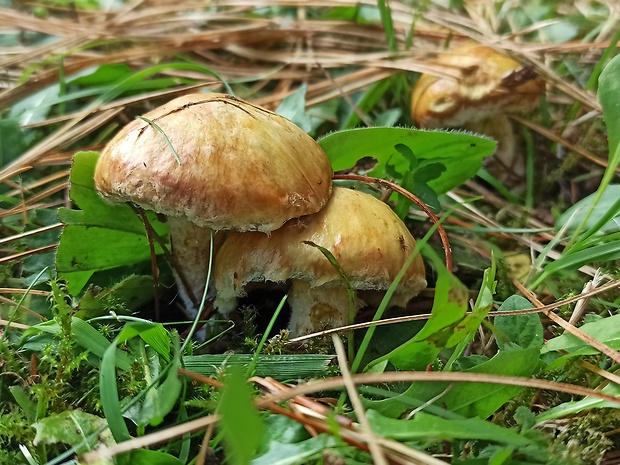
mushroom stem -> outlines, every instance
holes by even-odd
[[[350,304],[346,287],[342,286],[326,285],[311,287],[308,281],[298,280],[292,280],[290,290],[288,294],[288,302],[291,308],[291,318],[288,326],[291,337],[312,333],[327,328],[339,327],[349,324],[349,310]],[[356,297],[355,302],[355,312],[365,304]]]
[[[181,298],[189,315],[193,316],[197,314],[205,288],[210,262],[211,228],[200,227],[182,217],[168,217],[168,224],[172,245],[172,253],[174,260],[173,269]],[[223,240],[223,234],[214,232],[214,254]]]

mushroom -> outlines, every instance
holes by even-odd
[[[317,247],[307,244],[310,242],[328,249],[334,257],[356,291],[355,311],[367,304],[375,304],[379,301],[415,248],[416,242],[404,224],[388,206],[371,195],[341,187],[335,187],[331,198],[325,208],[318,213],[289,221],[282,227],[268,236],[256,233],[230,233],[222,245],[214,263],[216,295],[215,307],[225,315],[236,309],[238,297],[243,296],[248,283],[268,281],[278,283],[291,282],[288,300],[292,311],[289,327],[292,336],[302,335],[328,327],[340,326],[348,323],[349,317],[348,291],[341,275]],[[424,265],[421,256],[417,254],[395,291],[390,304],[403,306],[426,286]]]
[[[456,77],[439,77],[427,74],[421,75],[413,90],[411,104],[412,118],[418,126],[427,128],[460,127],[491,136],[498,140],[498,149],[495,155],[496,162],[500,167],[491,169],[499,178],[506,178],[514,168],[518,178],[524,174],[524,164],[515,158],[514,139],[513,128],[506,114],[528,112],[536,107],[544,87],[544,80],[539,77],[529,68],[485,45],[470,43],[455,48],[438,56],[434,62]]]
[[[270,232],[280,227],[289,219],[317,212],[326,204],[332,189],[332,169],[326,155],[317,143],[302,130],[286,119],[272,112],[229,95],[213,93],[185,95],[151,111],[127,125],[104,148],[95,170],[95,184],[99,194],[113,202],[128,202],[167,216],[177,279],[181,296],[191,314],[203,294],[208,269],[211,231],[229,230]],[[185,289],[179,275],[183,275],[190,289]]]

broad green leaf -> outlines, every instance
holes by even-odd
[[[587,323],[580,327],[581,331],[616,350],[620,350],[620,315],[614,315],[612,316],[603,318],[595,322]],[[580,354],[596,354],[598,351],[576,336],[569,333],[565,333],[548,341],[541,350],[541,353],[546,353],[552,351],[559,351],[574,352],[580,350]]]
[[[439,395],[440,397],[436,402],[451,411],[467,417],[473,417],[486,418],[511,399],[518,395],[525,388],[518,386],[502,385],[482,383],[452,383],[429,383],[415,382],[405,391],[407,395],[425,400],[429,400]],[[489,360],[462,371],[468,373],[484,373],[501,375],[530,377],[537,369],[540,363],[539,351],[536,347],[525,349],[519,349],[507,351],[501,351]]]
[[[442,194],[459,185],[474,175],[482,165],[483,158],[493,153],[496,143],[488,139],[461,132],[451,132],[429,131],[404,128],[386,128],[375,127],[340,131],[330,134],[318,141],[327,154],[335,171],[351,168],[363,157],[373,157],[379,162],[370,174],[382,177],[388,160],[399,172],[404,173],[408,167],[408,162],[394,147],[400,144],[409,147],[416,157],[443,164],[447,170],[438,178],[427,183],[437,194]]]
[[[511,344],[524,349],[531,347],[541,348],[543,344],[543,329],[540,317],[536,314],[526,314],[522,315],[517,315],[501,316],[495,317],[494,327],[499,331],[495,333],[499,350],[505,350],[509,348]],[[513,295],[504,301],[498,311],[507,311],[528,309],[531,308],[531,303],[521,296]]]
[[[368,419],[372,426],[373,431],[381,436],[400,441],[429,440],[435,441],[461,439],[474,439],[490,441],[516,446],[525,446],[531,444],[531,440],[521,435],[517,431],[499,426],[479,418],[469,418],[461,420],[442,418],[422,412],[417,412],[411,419],[403,420],[386,417],[375,410],[367,410]]]
[[[250,464],[255,465],[288,465],[306,463],[313,457],[320,456],[325,448],[337,445],[338,441],[331,435],[323,434],[310,438],[309,434],[300,423],[286,417],[278,415],[271,415],[265,418],[265,424],[266,428],[261,445],[260,450]]]
[[[94,272],[138,263],[149,260],[151,254],[144,226],[139,218],[129,205],[113,205],[106,202],[98,195],[94,187],[93,177],[96,163],[99,155],[95,152],[80,152],[75,155],[71,171],[71,198],[82,210],[59,209],[60,220],[66,225],[60,239],[56,257],[57,272],[68,281],[68,290],[73,294],[79,293],[87,280]],[[159,235],[166,236],[166,226],[158,221],[153,213],[148,212],[148,219]],[[156,245],[156,253],[161,253],[161,248]]]
[[[145,320],[140,321],[133,321],[125,325],[119,337],[120,343],[135,337],[139,337],[152,348],[157,351],[160,356],[166,361],[170,361],[171,341],[170,334],[161,323],[156,323]]]
[[[180,349],[178,335],[173,341],[174,351],[171,364],[166,367],[167,371],[166,377],[162,381],[160,374],[162,373],[160,357],[166,362],[171,359],[170,354],[171,339],[169,334],[161,324],[147,321],[132,321],[124,326],[117,338],[118,343],[138,337],[147,345],[140,344],[142,351],[144,378],[148,385],[144,394],[123,415],[133,419],[140,425],[146,425],[147,422],[153,426],[160,424],[164,418],[172,409],[178,400],[182,386],[177,373],[180,363]]]
[[[316,456],[321,456],[323,451],[328,448],[337,445],[336,440],[331,436],[326,434],[322,434],[301,442],[293,443],[281,443],[274,440],[269,442],[269,448],[267,452],[251,461],[251,465],[292,465],[308,463],[313,463],[306,460]]]
[[[233,465],[247,465],[255,455],[261,444],[264,428],[263,422],[253,403],[252,391],[240,369],[233,368],[228,370],[221,396],[219,406],[219,411],[221,418],[220,423],[226,447],[227,458]]]
[[[143,427],[147,425],[156,426],[162,423],[166,415],[171,411],[178,401],[182,385],[177,373],[179,365],[178,355],[173,361],[168,368],[165,378],[161,382],[162,369],[160,356],[149,346],[140,341],[139,345],[143,354],[141,366],[144,375],[144,379],[147,384],[146,392],[141,398],[125,409],[123,415]],[[133,398],[126,398],[121,403],[126,406]]]
[[[94,434],[106,427],[106,421],[100,417],[78,410],[70,410],[57,414],[51,415],[33,424],[33,426],[36,430],[36,435],[34,440],[34,444],[48,444],[48,445],[61,443],[76,447],[78,453],[83,453],[94,449],[100,446],[110,446],[116,444],[109,430],[105,429],[98,434]]]

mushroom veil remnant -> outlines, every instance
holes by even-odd
[[[222,244],[215,261],[216,308],[225,315],[236,308],[238,297],[244,294],[246,285],[252,282],[292,282],[288,300],[292,311],[289,328],[293,337],[329,327],[341,326],[348,323],[349,305],[347,290],[339,272],[316,247],[305,243],[309,241],[330,250],[356,291],[356,310],[366,303],[375,304],[383,295],[415,248],[416,243],[409,231],[388,205],[370,195],[337,186],[326,207],[318,213],[290,221],[269,235],[254,233],[231,233]],[[403,306],[426,286],[424,265],[421,256],[417,254],[393,295],[391,305]]]
[[[460,127],[491,136],[498,140],[498,149],[495,156],[495,163],[499,165],[494,174],[501,178],[510,175],[510,170],[524,171],[524,165],[515,155],[515,146],[512,126],[506,114],[528,112],[536,107],[544,87],[544,80],[536,76],[534,72],[511,58],[485,45],[470,43],[446,51],[438,56],[434,63],[445,69],[447,76],[440,77],[427,74],[421,75],[412,92],[412,118],[418,126],[427,128]]]
[[[151,111],[125,126],[102,151],[95,172],[95,185],[101,195],[113,202],[130,202],[138,206],[167,216],[177,279],[182,297],[190,312],[203,295],[209,261],[210,230],[229,230],[269,232],[278,228],[290,219],[318,212],[326,203],[332,191],[332,169],[325,154],[317,143],[302,130],[286,119],[272,112],[229,95],[213,93],[185,95]],[[179,279],[179,273],[184,276],[189,288],[185,290]]]

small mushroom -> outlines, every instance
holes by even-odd
[[[460,127],[491,136],[498,140],[498,149],[495,155],[496,163],[501,166],[491,169],[497,177],[504,178],[512,174],[513,169],[517,171],[517,177],[524,173],[524,164],[515,158],[515,147],[513,130],[507,114],[529,112],[537,106],[541,93],[544,89],[544,80],[539,77],[529,68],[485,45],[471,43],[454,48],[439,55],[434,64],[444,67],[447,73],[455,77],[439,77],[427,74],[421,75],[413,90],[411,104],[412,118],[418,126],[427,128]]]
[[[316,212],[325,205],[332,191],[332,170],[326,155],[317,143],[302,130],[286,119],[272,112],[229,95],[213,93],[185,95],[151,111],[124,127],[104,148],[95,170],[95,185],[100,195],[114,202],[128,202],[167,216],[176,270],[185,277],[190,289],[184,289],[177,275],[180,291],[188,310],[195,312],[194,303],[199,302],[203,292],[210,260],[209,251],[211,230],[229,230],[269,232],[282,226],[287,220]]]
[[[388,206],[371,195],[336,186],[326,207],[318,213],[289,221],[269,236],[256,233],[230,233],[222,245],[215,260],[215,285],[217,293],[215,306],[222,314],[228,314],[237,307],[237,299],[245,293],[246,286],[253,282],[291,282],[288,301],[292,311],[289,327],[292,336],[302,335],[328,327],[340,326],[348,323],[349,305],[347,289],[339,272],[317,248],[307,243],[311,242],[329,250],[345,273],[356,292],[356,311],[367,303],[375,305],[381,298],[415,248],[416,242],[404,224]],[[389,304],[403,306],[426,286],[424,265],[421,256],[417,254],[397,288]]]

